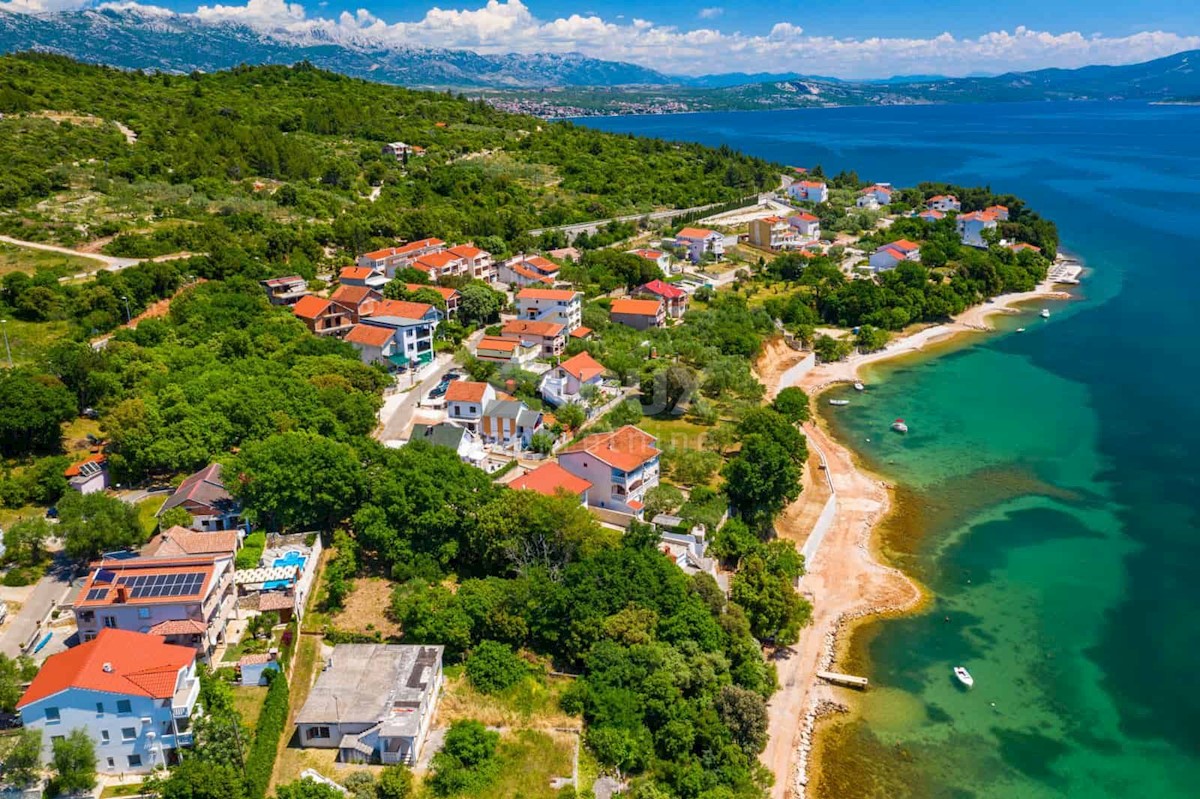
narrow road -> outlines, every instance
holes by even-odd
[[[543,232],[560,231],[566,233],[568,240],[572,240],[580,234],[585,232],[590,235],[612,222],[626,222],[644,219],[648,219],[652,221],[669,220],[692,213],[705,211],[725,205],[727,203],[714,203],[683,209],[670,209],[637,214],[624,215],[612,218],[545,228],[541,228],[528,231],[530,236],[540,236]]]
[[[103,264],[105,269],[112,271],[117,271],[138,263],[140,259],[123,258],[94,253],[87,253],[60,246],[36,242],[25,241],[6,236],[0,235],[0,241],[18,246],[98,261]]]
[[[50,609],[52,604],[61,600],[68,592],[73,565],[62,553],[57,553],[51,567],[34,588],[28,598],[0,636],[0,653],[12,657],[21,654],[23,645],[32,637],[39,623]]]
[[[412,388],[402,395],[393,395],[390,405],[385,399],[385,406],[381,413],[382,425],[373,436],[382,442],[402,439],[405,435],[421,398],[438,383],[445,374],[455,367],[453,357],[447,353],[438,356],[433,370]],[[464,345],[472,350],[483,336],[483,330],[479,330],[464,340]],[[406,375],[400,377],[401,385],[405,384],[410,378]]]

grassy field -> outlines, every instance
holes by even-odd
[[[660,444],[668,444],[681,449],[701,449],[704,437],[713,427],[698,424],[686,418],[661,417],[645,417],[638,423],[638,427],[654,436],[659,440]]]
[[[439,705],[437,721],[438,726],[447,726],[459,719],[473,719],[494,727],[517,727],[543,729],[560,728],[579,728],[582,724],[581,720],[562,711],[559,705],[559,697],[570,683],[570,678],[547,677],[544,683],[530,677],[507,691],[496,695],[486,695],[475,690],[456,666],[446,670],[446,682],[443,696]]]
[[[145,533],[149,536],[157,530],[158,521],[155,515],[165,502],[168,496],[164,493],[145,498],[137,503],[137,509],[140,522]]]
[[[14,366],[26,366],[39,361],[48,348],[58,341],[68,337],[70,333],[69,324],[64,321],[40,322],[27,322],[15,319],[8,319],[4,326]],[[0,356],[7,366],[8,351],[0,350]]]
[[[329,776],[335,776],[333,764],[337,754],[337,749],[323,750],[302,749],[292,745],[295,717],[307,699],[312,687],[320,659],[321,637],[301,634],[294,657],[294,665],[290,679],[290,703],[288,723],[281,741],[270,788],[282,783],[294,781],[305,768],[312,768]]]
[[[331,621],[335,629],[369,634],[378,631],[386,638],[400,635],[400,627],[385,615],[386,611],[390,604],[394,584],[387,579],[375,577],[359,577],[354,580],[353,590],[346,598],[343,610],[332,617]]]
[[[256,728],[268,688],[258,686],[237,686],[233,687],[233,696],[235,709],[239,712],[246,727],[252,729]]]
[[[500,777],[496,781],[478,794],[493,799],[554,799],[560,792],[551,786],[552,778],[571,778],[573,771],[573,755],[576,737],[568,733],[549,732],[526,729],[504,734],[497,749],[497,757],[501,763]]]
[[[65,277],[84,272],[94,272],[104,265],[99,261],[79,256],[73,256],[18,246],[5,242],[0,242],[0,277],[11,272],[25,272],[31,274],[38,271],[48,271],[54,273],[56,277]]]

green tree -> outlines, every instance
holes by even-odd
[[[230,765],[216,762],[198,756],[185,758],[164,777],[154,776],[148,784],[149,791],[159,799],[244,799],[244,787],[240,770]],[[283,790],[287,786],[280,786],[280,797],[284,797]]]
[[[800,468],[792,454],[782,444],[759,435],[750,435],[744,439],[739,454],[725,465],[721,472],[726,481],[726,492],[736,508],[749,518],[762,525],[769,523],[785,506],[800,494]]]
[[[579,405],[575,403],[568,403],[555,410],[554,414],[558,421],[566,428],[570,430],[577,430],[586,420],[586,414],[583,408]]]
[[[465,668],[467,676],[473,687],[485,694],[491,694],[503,692],[520,682],[528,672],[528,667],[508,645],[493,641],[482,641],[471,653],[466,662]]]
[[[276,791],[277,799],[344,799],[343,793],[328,785],[308,778],[304,778],[287,784],[277,786]]]
[[[809,399],[804,390],[798,387],[784,387],[776,396],[771,404],[772,408],[793,424],[808,421],[810,417],[810,406]]]
[[[52,525],[43,517],[37,516],[22,519],[12,524],[3,534],[3,541],[5,548],[5,557],[11,561],[25,565],[33,565],[41,561],[44,554],[44,542],[53,535]]]
[[[460,319],[464,324],[477,325],[483,325],[495,323],[499,318],[499,314],[505,303],[504,295],[479,282],[473,282],[460,289],[460,297],[458,313]]]
[[[722,722],[729,728],[735,742],[749,754],[756,755],[763,751],[767,742],[768,716],[765,701],[760,694],[735,685],[726,685],[721,688],[714,704],[715,709]]]
[[[375,789],[376,799],[411,799],[415,792],[412,772],[407,766],[398,764],[385,767],[380,773]]]
[[[241,499],[249,517],[274,529],[301,530],[316,528],[330,530],[347,517],[360,500],[364,487],[364,477],[360,458],[351,446],[313,433],[291,432],[274,435],[264,440],[247,445],[237,457],[228,473],[238,475],[230,487],[233,494]]]
[[[433,758],[430,784],[436,794],[443,796],[480,791],[492,783],[496,777],[499,764],[496,759],[496,748],[500,737],[498,733],[487,730],[481,722],[469,720],[459,720],[452,723],[446,735],[443,747]]]
[[[684,496],[678,488],[668,483],[662,483],[646,492],[644,500],[647,518],[652,518],[661,513],[672,513],[684,503]]]
[[[807,443],[804,436],[787,417],[769,407],[756,407],[745,410],[737,428],[739,436],[743,441],[752,436],[759,436],[782,446],[791,456],[797,464],[802,464],[807,458]]]
[[[855,344],[859,351],[865,353],[874,352],[883,349],[888,342],[890,336],[887,331],[868,325],[862,325],[855,337]]]
[[[62,498],[58,506],[59,518],[57,533],[64,541],[64,547],[67,554],[76,559],[92,559],[105,552],[135,547],[143,542],[145,536],[135,507],[116,498],[102,493],[84,495],[77,492],[70,492]]]
[[[845,341],[833,338],[827,335],[821,334],[816,336],[814,344],[814,350],[820,361],[825,363],[843,360],[850,354],[850,345]]]
[[[31,374],[20,370],[6,371],[0,374],[0,430],[0,455],[15,456],[58,451],[61,441],[61,424],[73,418],[76,412],[76,399],[58,378],[47,375]]]
[[[800,630],[810,621],[811,607],[808,602],[798,595],[787,577],[772,572],[762,557],[753,555],[743,561],[733,580],[730,599],[745,611],[752,633],[762,641],[771,641],[777,646],[788,646],[798,641]]]
[[[0,766],[0,776],[17,786],[26,786],[34,782],[41,772],[42,750],[42,730],[34,728],[24,728],[18,734],[16,742]]]
[[[547,455],[552,452],[555,442],[554,436],[550,433],[544,430],[540,430],[531,437],[529,447],[530,450],[536,453]]]
[[[193,522],[193,518],[190,512],[185,508],[181,506],[175,506],[161,513],[158,519],[159,530],[167,530],[176,526],[190,528]]]
[[[96,757],[93,742],[83,729],[73,729],[65,736],[53,741],[52,750],[52,765],[54,773],[50,786],[50,794],[76,794],[90,791],[96,786]]]

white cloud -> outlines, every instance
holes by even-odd
[[[579,52],[592,57],[633,62],[671,73],[694,74],[727,71],[791,71],[857,78],[909,73],[965,74],[976,71],[1000,72],[1048,67],[1072,67],[1098,63],[1132,63],[1200,47],[1200,36],[1150,30],[1116,38],[1070,31],[1056,33],[1020,27],[962,39],[947,32],[928,38],[846,38],[806,35],[802,26],[780,21],[765,34],[728,33],[711,26],[717,7],[700,9],[710,26],[687,29],[640,19],[605,18],[591,11],[550,19],[537,18],[522,0],[487,0],[486,4],[463,8],[432,7],[419,20],[389,24],[363,9],[333,17],[309,16],[303,4],[281,0],[249,0],[243,5],[201,5],[192,14],[208,21],[236,21],[301,42],[334,41],[349,45],[439,47],[494,53]],[[89,0],[0,0],[0,8],[15,11],[46,11],[80,7]],[[124,8],[136,5],[122,0]]]
[[[698,16],[702,19],[713,19],[720,16],[724,13],[724,9],[721,7],[708,7],[699,9]]]

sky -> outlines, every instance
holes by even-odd
[[[212,21],[239,21],[263,30],[286,31],[291,37],[332,39],[352,44],[454,48],[487,53],[577,52],[597,58],[632,62],[671,74],[702,74],[724,72],[787,72],[848,78],[874,78],[905,74],[967,75],[1055,67],[1134,63],[1200,47],[1200,4],[1195,0],[1043,0],[924,0],[914,3],[827,0],[739,3],[717,0],[642,2],[631,0],[441,0],[440,5],[428,0],[250,0],[205,4],[190,0],[157,0],[152,4],[122,0],[102,5],[139,8],[149,14],[181,13]],[[0,0],[0,9],[34,13],[99,5],[98,0]]]

